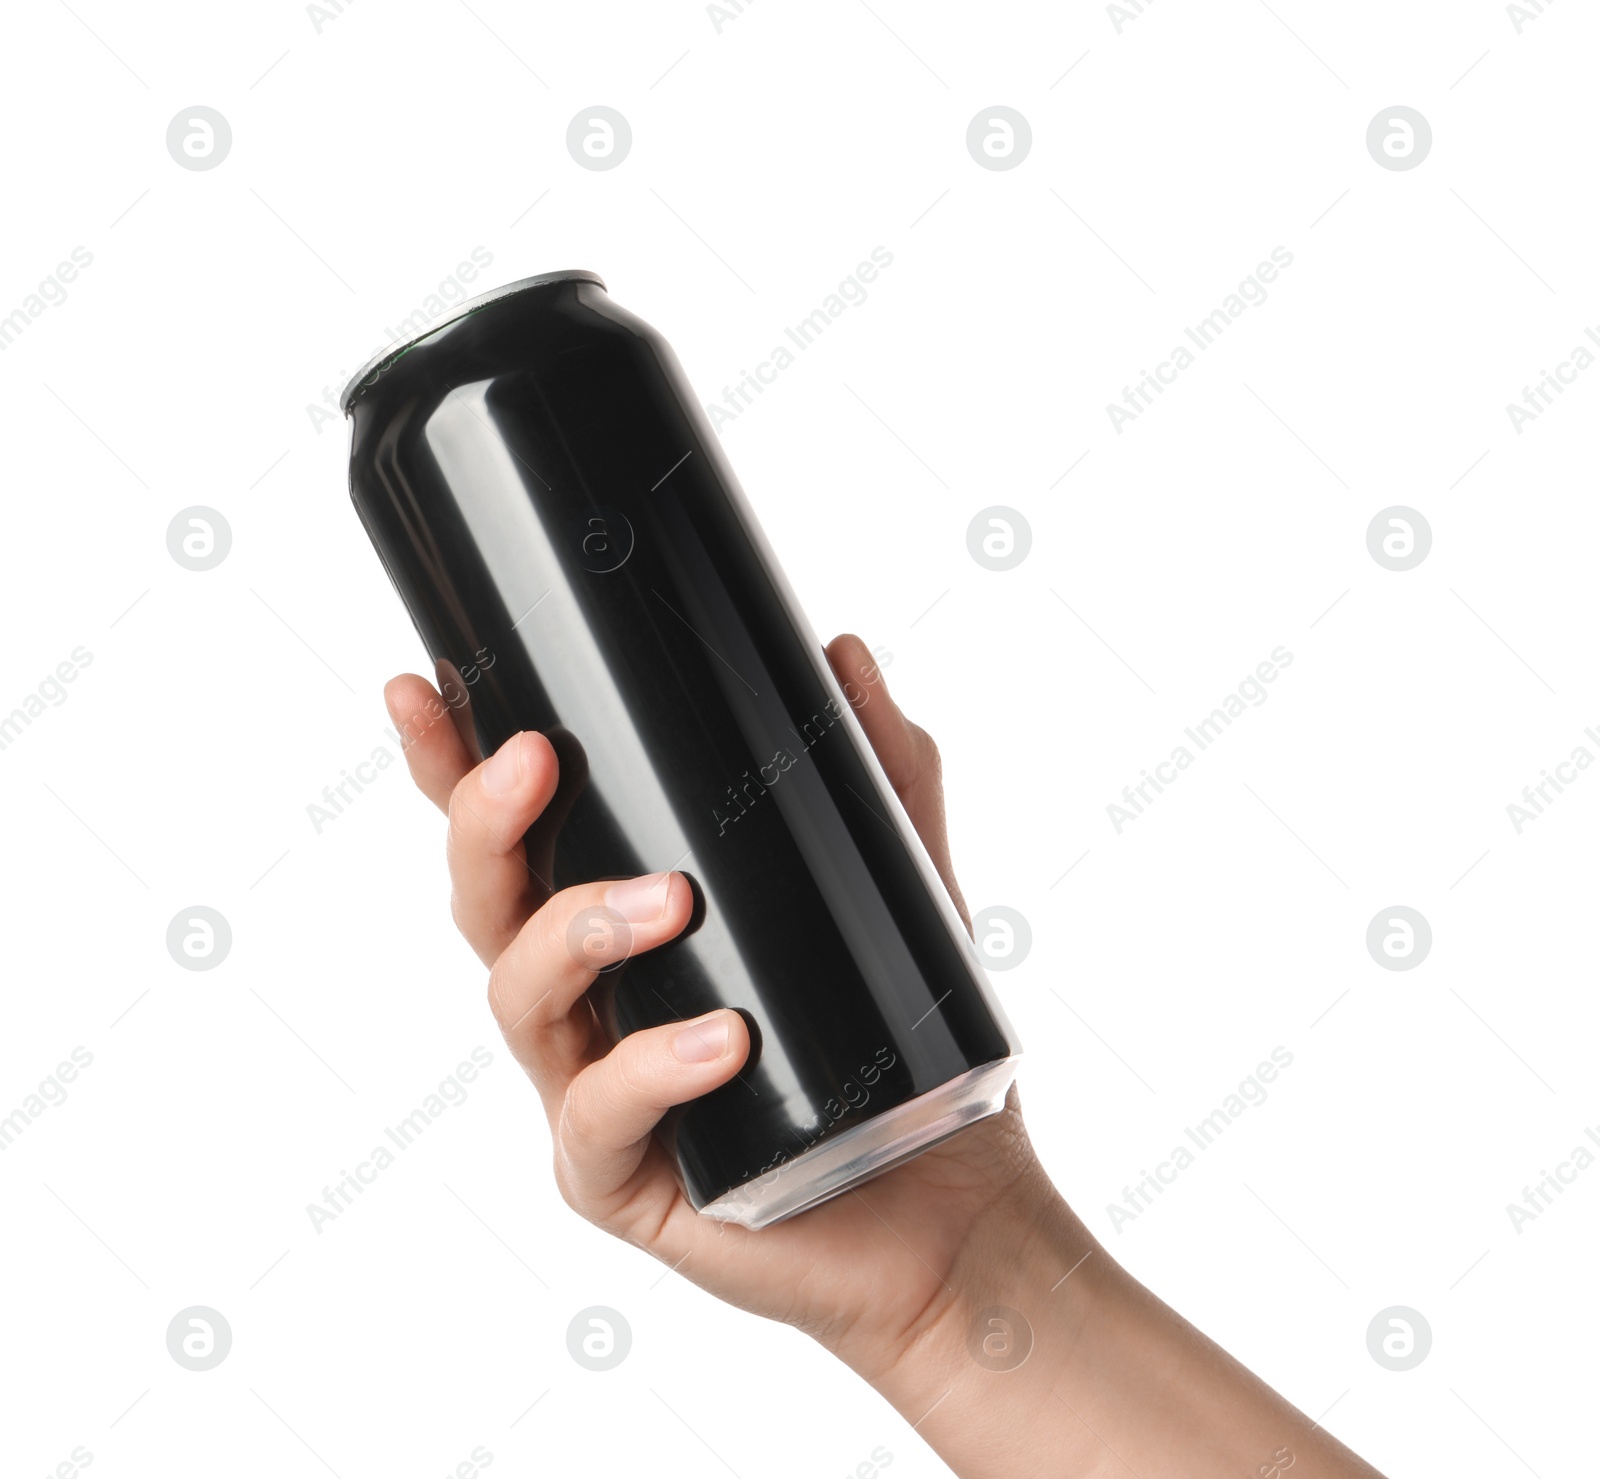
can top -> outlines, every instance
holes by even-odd
[[[371,358],[348,382],[339,398],[340,411],[347,415],[357,392],[377,376],[393,361],[434,332],[499,300],[530,289],[558,282],[571,280],[589,282],[605,287],[605,282],[597,273],[583,269],[568,269],[527,277],[485,292],[464,301],[441,317],[414,333],[393,343]]]

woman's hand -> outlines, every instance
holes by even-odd
[[[527,863],[522,837],[556,792],[557,757],[542,735],[524,731],[476,766],[436,692],[422,677],[404,676],[387,685],[386,699],[397,729],[416,735],[405,751],[416,784],[449,815],[448,852],[455,922],[490,970],[489,1001],[509,1047],[537,1086],[550,1124],[557,1186],[573,1209],[729,1302],[807,1331],[876,1386],[956,1472],[971,1479],[1036,1479],[1042,1475],[1283,1479],[1373,1479],[1374,1471],[1130,1277],[1099,1245],[1051,1185],[1031,1150],[1013,1091],[1004,1110],[865,1185],[759,1234],[699,1216],[689,1204],[651,1131],[666,1110],[724,1084],[742,1068],[751,1046],[742,1017],[730,1010],[635,1033],[611,1047],[586,996],[598,966],[669,941],[688,924],[693,900],[687,880],[676,874],[578,886],[550,896]],[[928,735],[901,715],[862,641],[842,635],[826,651],[842,686],[865,693],[856,714],[964,919],[967,914],[950,867],[938,754]],[[586,919],[600,906],[628,919],[632,938],[596,955],[569,942],[596,938]]]
[[[568,1204],[593,1223],[635,1244],[723,1299],[811,1333],[870,1380],[880,1381],[951,1305],[959,1266],[986,1224],[1055,1196],[1032,1154],[1013,1095],[1005,1110],[859,1189],[760,1234],[700,1217],[685,1198],[652,1129],[669,1107],[701,1096],[734,1077],[751,1048],[744,1020],[731,1009],[631,1034],[613,1048],[584,994],[615,955],[574,950],[568,943],[598,905],[621,914],[631,926],[631,954],[664,944],[685,928],[693,905],[690,886],[680,874],[577,886],[549,896],[527,864],[522,838],[555,793],[558,761],[547,739],[523,731],[475,766],[454,724],[417,724],[417,715],[440,712],[441,699],[424,678],[404,675],[388,683],[385,698],[397,728],[417,735],[405,752],[416,784],[449,816],[448,852],[454,921],[490,970],[489,1000],[506,1042],[540,1093],[550,1125],[556,1182]],[[864,696],[855,712],[961,914],[968,917],[950,865],[938,752],[928,734],[902,716],[864,642],[847,634],[829,645],[827,655],[842,685]]]

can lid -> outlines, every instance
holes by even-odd
[[[527,277],[485,292],[464,301],[441,317],[431,321],[416,332],[396,341],[371,358],[348,382],[339,398],[340,411],[347,415],[357,392],[373,381],[395,360],[423,339],[440,329],[506,297],[534,288],[569,280],[589,282],[605,287],[605,282],[597,273],[583,269],[570,269]]]

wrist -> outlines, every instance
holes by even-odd
[[[1036,1479],[1046,1473],[1082,1479],[1125,1479],[1130,1470],[1144,1475],[1255,1474],[1300,1462],[1304,1479],[1382,1479],[1371,1468],[1160,1301],[1116,1262],[1037,1169],[1010,1186],[979,1219],[953,1262],[941,1293],[901,1343],[893,1360],[863,1373],[956,1473],[969,1479]]]
[[[1131,1283],[1034,1163],[975,1219],[936,1296],[890,1352],[855,1368],[905,1417],[958,1474],[1037,1476],[1045,1435],[1053,1472],[1092,1476],[1111,1454],[1077,1415],[1079,1372],[1093,1370],[1098,1333],[1116,1325],[1113,1309]]]

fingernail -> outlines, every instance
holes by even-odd
[[[729,1041],[730,1025],[726,1015],[719,1011],[685,1025],[672,1041],[672,1050],[675,1057],[684,1063],[703,1063],[718,1059],[726,1053]]]
[[[604,895],[604,904],[617,911],[629,924],[644,924],[656,922],[665,913],[672,874],[669,872],[620,881],[611,885]]]
[[[522,733],[519,732],[504,743],[484,767],[482,779],[484,789],[491,794],[499,795],[508,793],[517,787],[522,775],[521,756]]]

